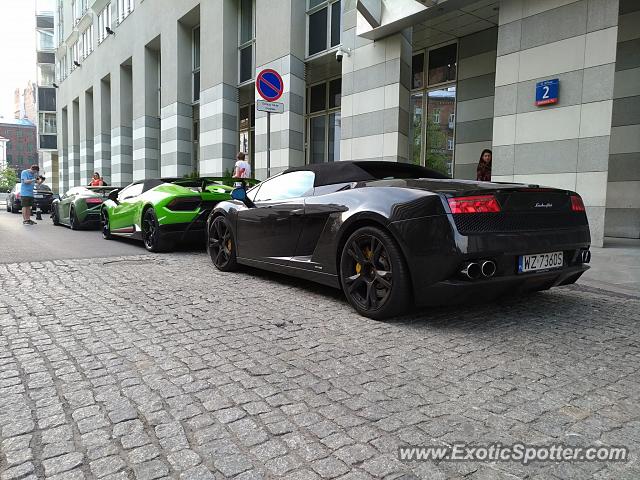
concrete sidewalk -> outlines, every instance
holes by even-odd
[[[618,293],[640,297],[640,239],[610,238],[605,238],[604,248],[592,247],[591,269],[584,274],[578,282],[578,284],[590,287],[611,291]]]

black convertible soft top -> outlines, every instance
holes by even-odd
[[[283,173],[298,171],[310,171],[315,174],[314,187],[342,183],[377,180],[386,179],[409,179],[426,178],[445,179],[449,177],[439,172],[418,165],[385,161],[340,161],[336,162],[306,165],[287,169]]]

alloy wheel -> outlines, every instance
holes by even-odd
[[[346,247],[346,254],[342,261],[342,279],[345,290],[359,308],[366,311],[377,310],[384,306],[392,293],[393,285],[392,263],[386,248],[382,241],[373,234],[364,234],[351,239]]]
[[[158,227],[157,223],[152,215],[145,215],[142,224],[142,230],[143,240],[146,248],[150,250],[154,249],[157,245]]]
[[[108,214],[105,209],[101,209],[101,216],[102,230],[103,238],[108,239],[112,238],[111,237],[109,218]]]
[[[219,268],[224,268],[229,262],[232,256],[233,248],[233,244],[230,230],[223,217],[217,217],[213,222],[210,231],[208,242],[209,253],[215,266]]]

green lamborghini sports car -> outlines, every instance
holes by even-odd
[[[142,240],[146,249],[153,252],[170,251],[177,242],[189,240],[204,240],[206,223],[209,214],[218,202],[231,199],[231,193],[235,179],[224,177],[208,177],[195,179],[175,178],[149,179],[135,182],[116,192],[111,192],[101,208],[102,236],[106,239],[111,239],[116,236]],[[259,182],[252,179],[243,179],[246,185],[253,185]]]
[[[59,198],[53,200],[51,207],[51,218],[54,225],[67,225],[73,230],[77,230],[84,227],[99,227],[101,223],[101,210],[103,202],[108,199],[108,194],[113,191],[118,192],[120,188],[109,186],[96,187],[84,186],[78,186],[70,189]]]

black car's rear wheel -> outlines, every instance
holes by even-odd
[[[78,230],[80,227],[80,222],[75,211],[75,208],[72,206],[70,209],[69,221],[70,227],[73,230]]]
[[[174,244],[162,236],[156,214],[153,208],[148,208],[144,213],[142,223],[142,238],[146,249],[151,252],[164,252],[172,249]]]
[[[11,210],[10,208],[11,213],[17,214],[19,211],[18,207],[15,205],[15,201],[11,203]]]
[[[207,236],[207,250],[213,263],[218,270],[225,271],[233,271],[238,269],[234,238],[228,220],[223,216],[218,216],[211,222]]]
[[[377,320],[381,320],[404,313],[408,310],[411,304],[411,287],[408,270],[401,252],[393,238],[385,231],[377,227],[367,226],[356,230],[347,240],[342,251],[340,261],[340,272],[342,288],[349,302],[360,314]]]
[[[54,225],[58,226],[59,224],[60,226],[59,216],[57,207],[53,206],[52,207],[51,218]]]
[[[105,208],[104,207],[101,211],[101,219],[102,231],[102,235],[104,239],[109,240],[113,238],[112,234],[111,234],[109,218],[108,214]]]

